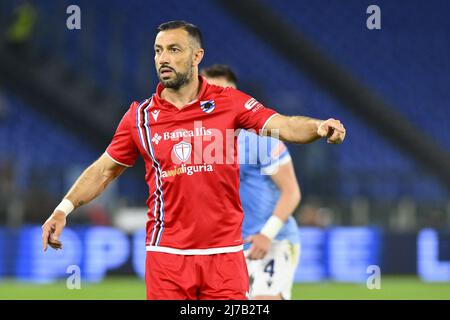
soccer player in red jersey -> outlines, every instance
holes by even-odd
[[[55,249],[63,248],[59,238],[66,223],[66,216],[76,208],[98,196],[104,189],[128,167],[132,166],[140,155],[144,158],[146,169],[145,178],[149,188],[146,248],[146,283],[148,299],[247,299],[249,284],[241,234],[243,215],[239,194],[239,164],[237,159],[236,130],[240,128],[252,129],[267,135],[276,132],[282,140],[295,143],[309,143],[326,136],[329,143],[341,143],[345,136],[345,128],[338,120],[330,119],[324,121],[301,116],[287,117],[265,107],[255,99],[236,89],[210,85],[199,74],[198,67],[204,55],[201,32],[196,26],[182,21],[170,21],[159,26],[154,45],[156,69],[160,82],[153,96],[140,102],[133,102],[123,117],[111,142],[104,154],[83,172],[43,226],[42,240],[44,251],[48,245]]]

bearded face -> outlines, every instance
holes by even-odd
[[[172,30],[162,31],[157,34],[155,41],[155,65],[159,80],[165,88],[175,89],[179,89],[191,81],[193,77],[194,61],[194,47],[195,45],[187,32],[182,29],[176,29]]]

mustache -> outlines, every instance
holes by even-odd
[[[159,72],[161,72],[162,69],[169,69],[175,72],[176,72],[175,69],[167,65],[164,65],[159,68]]]

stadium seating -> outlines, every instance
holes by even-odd
[[[12,95],[7,95],[2,98],[5,107],[4,115],[0,121],[0,158],[1,162],[13,161],[16,166],[16,184],[23,189],[29,186],[32,182],[30,176],[35,168],[39,168],[45,177],[46,184],[53,187],[53,192],[61,193],[62,175],[68,168],[77,166],[84,167],[96,158],[97,154],[88,146],[54,122],[25,105]]]
[[[35,40],[41,51],[49,55],[58,55],[70,64],[74,71],[86,73],[104,90],[114,90],[127,102],[149,96],[157,82],[153,65],[153,40],[156,26],[162,22],[181,18],[195,23],[203,30],[206,54],[203,66],[215,63],[227,63],[236,70],[242,89],[256,96],[267,105],[287,114],[302,114],[323,118],[332,116],[341,119],[347,127],[349,137],[341,147],[332,147],[329,156],[336,163],[335,167],[340,187],[330,196],[346,198],[365,196],[376,199],[392,200],[407,196],[426,201],[442,201],[448,198],[448,191],[433,177],[428,176],[413,159],[404,154],[372,128],[349,112],[305,76],[296,70],[267,43],[258,38],[214,2],[197,0],[186,3],[174,0],[135,1],[95,1],[76,1],[82,10],[82,29],[78,31],[62,31],[51,26],[65,22],[54,14],[57,8],[52,1],[36,2],[42,19],[48,21],[47,30]],[[435,10],[433,15],[424,15],[424,2],[410,1],[405,8],[389,1],[379,1],[382,11],[382,30],[370,31],[364,26],[367,16],[365,3],[355,0],[346,1],[344,6],[340,0],[331,1],[325,11],[313,1],[270,1],[265,2],[307,36],[333,59],[347,68],[417,126],[448,150],[450,146],[450,130],[445,130],[449,117],[446,87],[450,63],[442,52],[450,52],[444,27],[450,25],[444,12]],[[77,155],[63,142],[68,134],[57,134],[49,138],[49,155],[36,155],[44,165],[52,165],[53,155],[63,147],[68,159],[82,163],[94,157],[92,151]],[[22,137],[30,130],[47,132],[49,125],[36,128],[34,117],[9,130]],[[311,151],[309,147],[301,147],[294,152],[301,157]],[[299,177],[306,175],[309,168],[298,168]],[[450,7],[446,1],[433,1],[437,5]],[[426,20],[426,29],[416,22]],[[311,185],[310,192],[321,192]],[[59,10],[66,5],[62,1]]]
[[[32,188],[44,189],[54,197],[55,203],[65,194],[75,178],[80,172],[98,158],[103,151],[94,149],[64,127],[58,124],[56,120],[46,115],[39,114],[35,109],[27,105],[13,95],[0,92],[0,98],[3,110],[0,115],[0,167],[12,164],[14,180],[14,184],[21,193]],[[141,204],[146,200],[147,190],[143,179],[137,179],[136,175],[124,174],[118,183],[118,189],[121,196],[130,204]]]
[[[315,1],[303,1],[295,5],[289,0],[273,1],[263,1],[281,15],[322,49],[337,62],[349,69],[362,81],[382,96],[414,124],[430,135],[446,148],[450,149],[450,130],[442,130],[448,121],[449,114],[448,101],[448,73],[450,69],[450,61],[446,57],[449,51],[448,42],[448,32],[450,24],[446,14],[450,8],[450,3],[445,0],[396,2],[383,0],[376,3],[381,8],[382,26],[381,30],[370,31],[366,27],[367,3],[356,0],[346,1],[344,6],[340,0],[334,0],[327,2],[326,10]]]

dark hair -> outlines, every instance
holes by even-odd
[[[237,78],[235,74],[231,68],[229,66],[221,64],[215,64],[211,66],[204,68],[201,70],[201,74],[211,78],[218,78],[222,77],[226,79],[228,81],[233,83],[237,86]]]
[[[171,21],[160,24],[157,28],[158,32],[169,30],[179,29],[183,29],[188,32],[189,35],[197,41],[201,48],[203,48],[203,39],[202,34],[199,28],[193,24],[187,22],[182,20],[174,20],[176,21]]]

